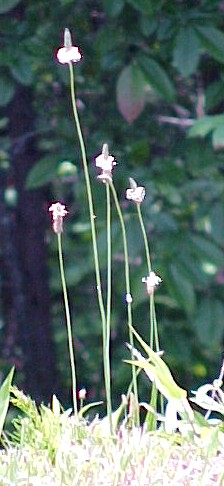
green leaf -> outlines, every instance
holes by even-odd
[[[224,63],[224,36],[223,32],[222,32],[215,27],[209,26],[201,26],[197,25],[195,28],[195,31],[201,43],[201,44],[210,55],[218,61],[222,63]]]
[[[0,435],[1,435],[3,428],[8,409],[10,397],[10,389],[14,372],[14,368],[12,368],[9,373],[5,380],[1,386],[0,391]]]
[[[155,431],[157,427],[157,423],[156,414],[157,407],[158,391],[156,387],[155,382],[152,383],[152,388],[150,402],[150,408],[147,413],[146,417],[145,422],[147,425],[147,430],[151,432],[151,431]]]
[[[10,69],[13,76],[17,81],[23,85],[27,85],[26,86],[30,85],[33,79],[33,74],[29,58],[24,55],[26,54],[20,54],[20,56],[17,60],[17,61],[12,64]]]
[[[194,312],[196,304],[195,293],[193,284],[191,279],[187,278],[185,272],[182,273],[181,267],[177,263],[169,265],[167,279],[167,285],[171,294],[177,302],[188,314],[192,314]]]
[[[197,315],[195,319],[194,324],[195,331],[199,341],[202,345],[207,347],[212,346],[220,346],[222,343],[224,328],[224,306],[222,302],[218,299],[205,297],[207,298],[202,299],[198,307]]]
[[[0,0],[0,14],[2,14],[6,13],[16,6],[22,0]]]
[[[223,125],[220,126],[213,131],[212,140],[212,142],[214,149],[219,150],[220,150],[224,148],[224,122]]]
[[[150,86],[152,86],[162,98],[169,102],[175,102],[175,89],[173,84],[171,80],[166,71],[162,68],[160,64],[153,59],[146,56],[140,56],[138,59],[139,64],[141,67]]]
[[[137,10],[143,13],[150,14],[152,14],[154,10],[153,2],[150,0],[127,0],[127,4],[128,3],[134,7]]]
[[[81,418],[92,408],[103,404],[103,401],[100,401],[91,403],[85,405],[80,409],[78,414],[79,418]]]
[[[103,0],[104,10],[105,8],[106,13],[112,17],[115,17],[119,15],[123,9],[125,2],[125,0]]]
[[[52,156],[46,156],[38,161],[30,171],[29,171],[26,182],[26,188],[29,189],[34,189],[43,186],[51,181],[55,174],[56,168],[59,163],[58,159],[52,158]]]
[[[223,115],[206,116],[199,120],[195,122],[195,123],[190,129],[188,133],[189,137],[194,137],[199,136],[204,137],[214,130],[220,126],[224,126],[224,115],[222,114]]]
[[[187,392],[183,389],[177,385],[168,367],[165,362],[161,359],[159,355],[150,348],[132,326],[131,327],[132,331],[137,340],[140,344],[148,356],[149,361],[144,358],[132,361],[133,360],[126,360],[124,361],[130,364],[133,364],[143,369],[151,381],[155,381],[156,387],[168,400],[175,399],[179,400],[187,398]]]
[[[196,71],[198,64],[200,56],[199,47],[199,43],[198,39],[193,30],[191,26],[186,26],[180,29],[176,38],[175,43],[175,47],[173,53],[173,57],[174,63],[181,74],[185,77],[189,76]]]
[[[118,79],[117,84],[116,90],[117,98],[117,102],[119,110],[125,119],[131,124],[141,113],[144,108],[146,99],[145,91],[146,81],[144,76],[141,70],[135,64],[131,64],[123,69]]]
[[[211,234],[214,241],[220,245],[224,246],[224,209],[222,201],[221,201],[216,204],[212,206],[210,212],[208,216],[210,225],[211,225]]]
[[[10,77],[4,74],[1,74],[0,77],[0,106],[6,106],[12,99],[14,95],[15,89],[14,83]]]
[[[216,243],[203,236],[195,234],[190,234],[192,235],[189,235],[191,247],[192,254],[197,256],[202,262],[210,263],[217,266],[218,267],[222,267],[223,265],[223,253]]]

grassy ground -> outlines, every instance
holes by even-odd
[[[22,436],[18,447],[10,447],[0,453],[0,485],[41,486],[73,486],[77,485],[82,486],[106,485],[115,486],[137,486],[158,485],[211,486],[224,484],[224,448],[219,447],[219,452],[207,447],[206,441],[199,439],[200,444],[190,443],[177,434],[169,436],[159,431],[148,433],[136,428],[129,430],[121,426],[115,437],[102,437],[102,431],[95,425],[85,426],[76,439],[73,419],[69,418],[70,426],[57,438],[53,430],[48,442],[44,440],[40,430],[38,447],[38,437],[35,437],[35,442],[30,436],[30,444],[25,436],[28,430],[24,432],[24,440],[26,444],[22,445]]]

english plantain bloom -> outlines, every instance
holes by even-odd
[[[57,51],[57,58],[60,63],[64,64],[72,62],[76,62],[80,61],[81,57],[81,54],[78,47],[72,45],[72,41],[71,36],[69,29],[65,28],[64,35],[64,46]]]
[[[137,184],[134,179],[130,178],[129,177],[130,186],[131,186],[130,188],[126,190],[126,199],[131,200],[137,204],[141,204],[143,201],[145,197],[145,188],[142,186],[137,186]]]
[[[52,204],[49,209],[49,212],[52,212],[52,221],[53,231],[57,234],[59,234],[63,232],[63,219],[66,215],[69,212],[65,209],[65,205],[64,205],[59,202],[55,202],[57,203],[52,203]]]
[[[96,156],[95,161],[96,167],[97,167],[101,168],[102,172],[101,173],[97,178],[103,182],[104,183],[106,183],[112,180],[112,172],[113,168],[116,164],[116,163],[113,156],[109,155],[108,145],[104,144],[102,149],[102,153],[97,157]]]
[[[87,390],[84,388],[83,388],[79,390],[78,395],[79,399],[81,400],[85,400],[87,394]]]
[[[150,296],[151,295],[153,294],[155,289],[162,281],[162,279],[158,276],[152,271],[151,271],[149,275],[149,276],[142,278],[142,282],[146,284],[147,292]]]
[[[133,301],[132,295],[129,293],[127,293],[125,297],[126,302],[128,303],[132,303]]]

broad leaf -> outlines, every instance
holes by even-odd
[[[135,9],[140,11],[140,12],[148,14],[152,14],[154,9],[153,1],[151,0],[127,0],[127,3],[131,4]]]
[[[1,74],[0,77],[0,106],[6,106],[12,99],[14,95],[15,89],[14,83],[11,78],[3,74]]]
[[[26,182],[26,188],[29,189],[34,189],[43,186],[51,181],[55,174],[56,169],[58,165],[58,161],[56,158],[52,158],[47,156],[38,161],[30,171],[28,174]]]
[[[224,126],[224,115],[216,115],[212,116],[206,116],[201,119],[196,121],[195,123],[190,129],[188,133],[189,136],[194,137],[199,136],[204,137],[210,133],[212,131],[220,126]]]
[[[215,150],[222,150],[224,147],[224,122],[223,125],[222,125],[218,127],[213,131],[212,140],[213,146]]]
[[[156,90],[159,95],[163,97],[166,101],[171,102],[175,102],[175,88],[170,78],[167,73],[158,62],[153,59],[146,56],[140,56],[138,60],[141,67],[150,86],[151,86]]]
[[[125,2],[125,0],[103,0],[104,10],[105,8],[106,13],[112,17],[115,17],[119,15],[123,9]]]
[[[168,270],[167,281],[167,285],[169,289],[171,294],[179,305],[181,307],[189,314],[191,314],[195,311],[196,301],[194,287],[191,279],[186,276],[186,273],[182,271],[181,267],[176,264],[170,264]]]
[[[210,212],[208,216],[211,227],[211,233],[213,240],[217,242],[220,245],[224,246],[224,209],[222,201],[221,201],[211,207]]]
[[[145,105],[146,98],[145,91],[146,81],[144,76],[140,68],[133,64],[125,67],[118,78],[116,92],[117,90],[117,101],[118,107],[121,113],[126,120],[131,123],[139,116],[143,109]]]
[[[194,325],[195,331],[199,341],[202,345],[207,347],[212,346],[220,346],[224,335],[224,306],[221,300],[215,299],[211,299],[207,297],[200,301],[197,312],[197,315],[194,321]]]
[[[23,54],[20,55],[19,59],[11,65],[11,71],[14,77],[17,81],[23,85],[30,85],[33,79],[33,74],[29,58],[25,56],[24,52]]]
[[[199,43],[198,39],[191,26],[187,26],[180,29],[175,42],[175,47],[173,53],[173,57],[174,63],[181,74],[185,77],[192,75],[196,71],[198,64],[200,56]]]
[[[195,27],[195,31],[197,35],[200,40],[201,44],[209,54],[213,57],[218,61],[222,63],[224,63],[224,36],[223,32],[222,32],[215,27],[209,26],[199,26],[199,25]]]
[[[197,256],[197,258],[203,262],[212,264],[218,267],[223,267],[223,253],[216,243],[209,239],[201,235],[197,234],[193,234],[189,236],[191,244],[191,248],[192,254]]]
[[[0,14],[2,14],[6,13],[16,6],[22,0],[0,0]]]

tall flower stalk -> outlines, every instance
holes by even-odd
[[[134,179],[130,178],[129,180],[131,188],[126,190],[126,198],[133,201],[136,205],[138,217],[140,225],[144,243],[146,259],[148,271],[148,276],[141,280],[146,283],[147,291],[149,295],[150,307],[150,347],[153,349],[155,341],[155,349],[158,353],[160,349],[159,342],[158,329],[155,309],[154,294],[154,289],[161,281],[160,277],[156,276],[152,269],[149,245],[145,227],[142,215],[141,209],[141,205],[145,197],[145,188],[137,185]]]
[[[71,371],[72,385],[72,393],[74,414],[76,418],[78,416],[77,395],[77,382],[76,375],[75,356],[73,343],[72,332],[72,326],[69,306],[67,288],[64,267],[63,255],[62,246],[62,240],[61,236],[63,231],[63,219],[67,212],[64,205],[59,202],[52,204],[49,209],[50,212],[52,212],[53,226],[53,232],[57,235],[59,264],[63,295],[64,301],[66,320],[68,342]]]
[[[106,184],[106,190],[107,212],[107,296],[106,319],[106,324],[105,343],[103,351],[104,359],[106,390],[107,412],[111,434],[113,432],[112,415],[111,392],[111,381],[110,358],[110,345],[111,323],[111,211],[110,196],[110,192],[108,184]]]
[[[102,294],[102,288],[97,241],[95,221],[95,217],[92,192],[88,167],[86,151],[85,145],[76,104],[76,99],[75,80],[72,62],[77,62],[82,58],[78,48],[72,45],[71,36],[69,30],[65,28],[64,41],[64,47],[58,50],[57,57],[60,63],[67,63],[69,67],[70,83],[70,92],[74,119],[80,146],[82,158],[83,168],[86,186],[90,220],[92,239],[94,261],[96,282],[97,293],[100,312],[102,325],[103,353],[105,387],[107,407],[107,413],[109,420],[111,434],[112,432],[112,415],[111,396],[110,373],[110,359],[109,355],[110,337],[110,293],[110,273],[111,275],[110,267],[108,267],[108,286],[109,294],[107,297],[107,308],[106,313]],[[107,203],[107,220],[110,221],[109,206]],[[110,224],[108,221],[108,237],[110,234]],[[108,258],[108,263],[111,257],[109,253]],[[108,248],[109,250],[110,243],[108,243]]]
[[[125,275],[126,295],[127,313],[128,317],[129,339],[131,347],[131,357],[133,361],[134,359],[133,351],[134,345],[134,339],[132,329],[133,320],[132,319],[132,298],[130,284],[130,276],[129,265],[128,248],[127,241],[126,230],[123,217],[117,195],[113,182],[109,181],[111,193],[112,193],[114,201],[120,222],[122,234],[123,245],[125,266]],[[135,398],[135,402],[138,403],[138,395],[137,376],[136,367],[132,364],[132,375],[133,387]],[[136,421],[139,426],[139,410],[137,406]]]
[[[108,294],[109,298],[107,302],[108,305],[107,310],[108,323],[107,332],[107,338],[109,338],[110,327],[110,320],[111,294],[110,296],[111,288],[111,242],[110,209],[109,210],[110,202],[110,191],[113,197],[120,222],[122,234],[124,253],[125,269],[126,298],[128,317],[129,338],[132,352],[134,343],[132,328],[132,298],[130,288],[130,279],[129,266],[128,249],[125,225],[115,188],[113,184],[112,171],[116,163],[113,156],[109,155],[108,144],[103,144],[102,153],[95,159],[96,167],[100,168],[102,172],[98,176],[98,180],[106,184],[107,202],[107,230],[108,252],[108,262],[107,266],[108,270]],[[133,364],[132,369],[132,379],[135,398],[135,402],[138,403],[138,398],[137,379],[136,368]],[[137,406],[136,421],[139,425],[139,412]],[[133,354],[131,358],[134,358]]]
[[[126,190],[126,198],[133,201],[136,204],[138,217],[142,233],[144,243],[146,259],[148,271],[148,275],[149,276],[142,278],[142,282],[146,283],[147,292],[149,296],[150,312],[150,346],[153,350],[155,343],[155,349],[158,353],[160,350],[159,339],[157,322],[155,306],[154,295],[154,291],[156,286],[160,284],[161,280],[152,270],[152,266],[151,261],[149,244],[143,219],[141,209],[141,205],[145,197],[145,188],[137,185],[134,179],[130,178],[129,180],[131,188]],[[157,400],[157,396],[158,392],[154,382],[152,388],[150,404],[152,408],[156,409]],[[154,416],[149,412],[147,415],[147,421],[149,430],[152,430],[156,428],[156,420]],[[164,402],[162,394],[160,398],[161,412],[165,411],[164,410]]]

